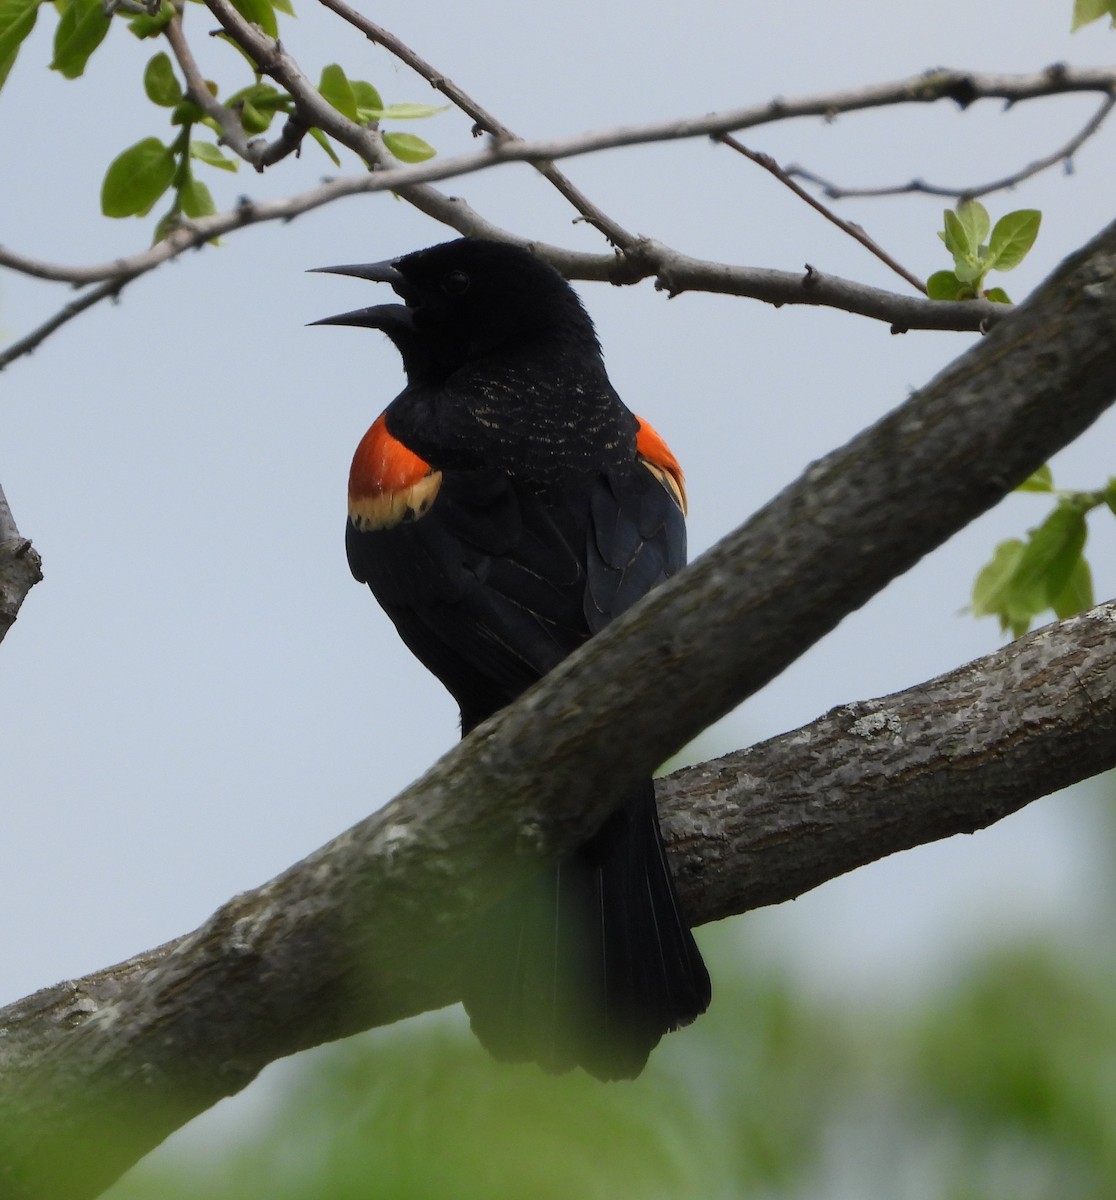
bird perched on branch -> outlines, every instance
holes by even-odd
[[[685,563],[685,495],[682,470],[660,436],[625,407],[608,380],[594,328],[578,297],[558,272],[522,248],[486,240],[459,239],[382,263],[324,269],[391,285],[403,303],[378,304],[315,323],[367,327],[386,333],[402,355],[407,385],[372,425],[356,449],[350,475],[346,548],[353,576],[368,585],[409,648],[443,683],[460,707],[463,737]],[[710,979],[675,896],[660,834],[651,780],[640,785],[585,844],[485,916],[465,968],[464,1001],[479,1040],[499,1059],[535,1061],[552,1072],[579,1065],[600,1078],[634,1078],[663,1034],[690,1022],[709,1005]]]

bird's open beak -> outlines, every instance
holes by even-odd
[[[359,309],[311,322],[310,325],[340,325],[379,329],[390,334],[392,330],[414,330],[413,317],[410,309],[404,304],[392,303]],[[316,273],[327,273],[350,276],[374,282],[389,283],[403,297],[405,288],[405,278],[394,265],[394,260],[386,260],[378,263],[342,265],[310,269]]]
[[[395,260],[385,260],[380,262],[369,264],[361,264],[341,265],[311,269],[311,273],[327,273],[350,276],[374,282],[386,282],[394,286],[404,283],[404,278],[395,265]]]
[[[378,329],[390,334],[394,330],[414,330],[413,313],[405,304],[383,304],[355,310],[310,322],[312,326],[328,325],[351,326]]]

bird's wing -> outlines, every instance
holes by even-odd
[[[494,472],[445,472],[426,512],[375,530],[348,524],[347,549],[353,575],[369,585],[413,653],[443,682],[460,704],[466,729],[509,702],[652,587],[681,566],[686,555],[683,517],[673,491],[641,461],[630,470],[583,480],[560,491],[541,492]]]

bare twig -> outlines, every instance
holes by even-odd
[[[301,117],[294,115],[286,121],[279,136],[271,142],[261,139],[252,139],[244,128],[238,112],[221,103],[210,91],[184,35],[180,11],[165,26],[163,32],[186,81],[186,95],[195,104],[221,127],[220,141],[258,172],[298,151],[307,128]]]
[[[946,71],[870,87],[766,104],[724,113],[586,134],[580,137],[547,141],[500,140],[481,152],[409,166],[394,165],[377,131],[355,124],[329,105],[282,47],[244,19],[227,0],[207,0],[210,8],[241,47],[294,97],[304,123],[321,128],[375,169],[369,177],[339,180],[284,202],[242,205],[228,213],[194,220],[148,251],[111,265],[88,268],[57,266],[0,250],[0,264],[41,277],[76,283],[115,280],[116,291],[136,275],[228,231],[259,220],[286,219],[339,197],[363,192],[394,191],[437,220],[462,233],[513,241],[530,246],[573,278],[629,283],[653,276],[668,293],[699,289],[757,298],[774,304],[801,303],[828,305],[888,322],[897,330],[921,328],[967,330],[986,327],[1006,313],[1003,305],[917,301],[808,270],[804,276],[693,260],[648,239],[631,243],[617,256],[585,255],[518,237],[484,219],[461,200],[429,186],[431,180],[455,177],[507,162],[545,162],[620,146],[704,136],[720,137],[732,131],[803,116],[824,116],[876,107],[951,99],[963,105],[992,96],[1013,102],[1066,92],[1116,90],[1116,70],[1057,66],[1029,75],[996,75]],[[50,332],[115,290],[108,287],[65,308],[41,328],[0,356],[0,368],[41,343]]]
[[[1109,93],[1084,127],[1059,149],[1010,174],[980,185],[961,188],[931,184],[919,178],[900,185],[869,187],[845,187],[795,164],[786,168],[787,175],[806,180],[821,188],[826,198],[833,199],[887,197],[908,194],[921,194],[951,198],[976,198],[998,191],[1012,189],[1022,182],[1058,164],[1063,164],[1067,173],[1072,171],[1073,157],[1082,144],[1098,132],[1116,104],[1116,94]]]
[[[0,353],[0,371],[19,358],[31,353],[56,330],[103,300],[116,298],[125,286],[141,272],[133,272],[120,275],[101,284],[66,305],[30,333],[12,343]]]
[[[926,104],[948,99],[966,105],[987,97],[1015,103],[1057,94],[1116,91],[1116,69],[1057,67],[1026,75],[1004,75],[946,71],[883,84],[769,103],[718,113],[591,132],[578,136],[558,139],[493,141],[485,150],[408,166],[390,166],[384,169],[385,187],[398,192],[412,191],[416,186],[472,173],[511,162],[545,162],[627,146],[714,136],[801,117],[832,117],[836,114],[911,103]],[[326,103],[284,50],[241,17],[227,0],[206,0],[225,28],[259,63],[261,70],[287,87],[312,121],[375,167],[391,159],[368,131],[352,123]]]
[[[474,100],[456,84],[387,30],[372,21],[343,0],[318,0],[322,4],[408,66],[444,95],[474,122],[474,134],[487,133],[499,141],[519,140],[512,130]],[[636,237],[607,215],[549,161],[537,161],[533,165],[573,206],[584,220],[594,226],[618,249],[625,250],[635,243]]]
[[[860,225],[840,218],[791,179],[788,173],[768,154],[751,150],[731,135],[726,134],[714,139],[735,150],[772,174],[796,195],[834,224],[852,237],[919,291],[925,295],[927,289],[921,280],[910,272],[879,246],[864,230]]]
[[[1011,312],[1011,306],[983,301],[934,301],[903,295],[827,274],[810,267],[799,273],[738,266],[699,260],[652,241],[639,241],[626,256],[588,254],[517,238],[482,219],[463,202],[457,200],[453,214],[455,227],[466,233],[494,237],[531,247],[570,278],[630,285],[649,278],[672,296],[691,291],[741,296],[776,305],[795,304],[831,307],[887,323],[895,333],[910,330],[975,331],[987,329]],[[31,332],[0,351],[0,370],[37,348],[53,332],[100,301],[116,297],[127,284],[162,263],[236,228],[268,221],[287,220],[342,196],[382,190],[380,173],[338,181],[281,201],[243,204],[231,211],[187,222],[149,250],[114,263],[78,269],[0,251],[0,264],[36,277],[79,283],[101,282]]]

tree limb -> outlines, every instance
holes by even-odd
[[[21,537],[2,487],[0,485],[0,642],[11,627],[27,594],[33,586],[42,580],[41,559],[29,540]]]
[[[792,899],[832,878],[893,853],[942,838],[983,829],[1041,797],[1116,766],[1116,603],[1108,603],[1068,620],[1048,625],[991,654],[928,682],[888,697],[840,706],[805,727],[659,780],[658,799],[682,896],[696,924]]]
[[[72,1200],[95,1195],[146,1150],[200,1109],[244,1085],[269,1060],[316,1042],[442,1006],[457,999],[450,944],[479,902],[468,880],[451,871],[462,909],[430,908],[423,921],[389,903],[403,856],[419,853],[445,884],[447,874],[434,865],[449,833],[467,835],[452,851],[464,859],[480,834],[458,821],[461,809],[429,810],[406,826],[403,798],[266,887],[235,899],[196,933],[86,978],[58,984],[0,1011],[0,1071],[9,1083],[0,1100],[1,1195],[6,1200],[63,1195]],[[838,707],[809,725],[718,760],[677,772],[658,783],[660,809],[681,899],[697,924],[795,897],[831,878],[898,850],[987,826],[1053,790],[1116,766],[1116,603],[1042,629],[960,669],[890,697]],[[376,906],[377,940],[357,959],[331,943],[356,931],[334,927],[335,903],[355,898],[346,882],[374,879],[361,920]],[[36,1138],[48,1146],[39,1162],[29,1148]],[[57,1089],[44,1113],[41,1088]]]
[[[743,526],[593,639],[515,703],[486,722],[393,802],[263,887],[235,898],[192,935],[83,984],[48,989],[0,1014],[0,1197],[92,1196],[184,1120],[245,1085],[275,1057],[455,999],[453,947],[472,918],[538,862],[581,842],[636,779],[777,673],[852,610],[1020,482],[1116,399],[1116,223],[1068,261],[1017,311],[893,413],[821,461]],[[771,901],[900,846],[984,824],[1037,794],[1113,764],[1113,608],[1109,605],[1031,636],[988,660],[900,697],[833,713],[815,726],[819,767],[804,793],[792,790],[803,730],[790,737],[786,761],[760,747],[742,769],[766,772],[771,793],[740,780],[752,810],[723,788],[725,767],[703,766],[694,780],[696,813],[670,821],[683,890],[699,920],[726,915],[765,898],[740,872],[740,853],[780,861]],[[872,789],[910,786],[911,813],[867,801]],[[775,794],[793,798],[785,827],[773,818]]]

